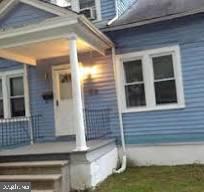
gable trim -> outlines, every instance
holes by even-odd
[[[75,13],[70,10],[66,10],[63,8],[53,5],[49,3],[42,2],[38,0],[31,0],[33,1],[27,0],[3,0],[0,4],[0,18],[1,18],[6,15],[9,11],[19,3],[22,3],[42,10],[56,15],[57,16],[74,16],[78,14],[76,13]]]

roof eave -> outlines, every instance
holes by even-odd
[[[172,15],[164,16],[165,17],[160,17],[148,20],[146,20],[139,22],[131,23],[115,26],[111,26],[107,28],[102,29],[102,31],[106,32],[107,31],[113,31],[120,30],[128,28],[137,27],[141,26],[155,23],[159,22],[166,21],[178,18],[192,15],[202,13],[204,12],[204,8],[200,9],[199,9],[191,11],[181,13]]]

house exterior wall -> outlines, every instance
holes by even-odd
[[[118,12],[118,15],[120,15],[124,13],[136,0],[101,0],[101,8],[102,20],[110,20],[114,17],[115,17]]]
[[[101,10],[102,20],[108,20],[113,18],[116,14],[115,4],[115,0],[101,0]]]
[[[181,52],[181,62],[183,74],[185,100],[186,106],[184,109],[169,110],[129,113],[124,113],[123,118],[126,141],[129,144],[143,144],[166,143],[187,142],[204,141],[204,130],[203,126],[204,122],[204,80],[203,75],[204,67],[203,63],[204,57],[203,50],[204,52],[204,44],[203,40],[204,34],[203,26],[204,22],[203,18],[204,14],[199,14],[199,15],[182,18],[155,24],[148,25],[135,28],[131,28],[123,30],[110,32],[108,34],[116,44],[117,48],[117,54],[127,53],[149,49],[171,46],[172,45],[179,45]]]
[[[135,4],[137,0],[116,0],[117,2],[117,7],[119,15],[123,14],[134,2]]]
[[[35,136],[40,140],[50,140],[55,139],[55,128],[54,111],[54,107],[53,100],[47,100],[45,101],[42,97],[42,95],[48,92],[52,92],[52,65],[46,64],[41,64],[43,65],[34,66],[30,66],[28,71],[29,83],[30,105],[31,114],[35,120],[35,117],[39,116],[39,127],[36,126],[38,129]]]
[[[22,3],[20,3],[12,9],[6,16],[1,19],[0,20],[0,28],[13,27],[19,27],[24,25],[33,23],[40,22],[44,20],[55,16],[55,15],[41,10],[30,6]]]
[[[110,54],[106,56],[98,55],[99,54],[96,55],[91,57],[91,59],[89,55],[83,55],[85,56],[79,58],[81,63],[85,66],[91,66],[89,65],[96,67],[96,75],[93,76],[92,79],[86,80],[84,82],[84,104],[85,108],[90,109],[94,109],[98,110],[103,109],[107,109],[109,110],[109,114],[110,124],[107,124],[107,128],[111,129],[113,137],[118,137],[119,135],[119,128],[118,109],[116,93],[116,89],[114,77],[114,71],[113,66],[112,55]],[[98,123],[100,122],[99,120]]]

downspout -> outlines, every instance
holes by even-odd
[[[116,14],[107,24],[109,26],[115,21],[119,18],[119,14],[118,5],[118,0],[115,0],[115,4]]]
[[[113,63],[114,77],[116,85],[117,100],[118,106],[118,111],[120,127],[120,132],[122,148],[122,154],[121,165],[119,169],[115,170],[113,170],[113,173],[118,174],[122,173],[126,170],[127,166],[127,161],[126,148],[125,139],[123,123],[122,113],[121,106],[119,99],[119,90],[117,81],[116,76],[117,78],[117,70],[116,66],[117,62],[116,61],[116,56],[115,49],[113,46],[112,51]]]

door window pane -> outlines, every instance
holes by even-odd
[[[135,107],[142,106],[146,105],[145,98],[144,85],[142,84],[140,85],[132,85],[126,86],[125,90],[126,92],[126,99],[127,107]]]
[[[12,117],[18,117],[25,116],[25,105],[24,98],[19,98],[15,99],[11,99],[11,113]]]
[[[139,82],[143,81],[142,63],[142,60],[136,60],[134,61],[124,62],[124,67],[125,73],[126,83]]]
[[[11,96],[20,96],[24,95],[24,90],[23,81],[23,77],[16,77],[14,78],[10,78],[10,84]]]
[[[153,60],[153,64],[155,80],[169,78],[174,77],[173,60],[172,55],[168,55],[166,56],[154,57]]]
[[[59,77],[59,83],[60,95],[60,99],[62,100],[71,99],[72,97],[72,85],[71,78],[71,74],[60,74]]]

